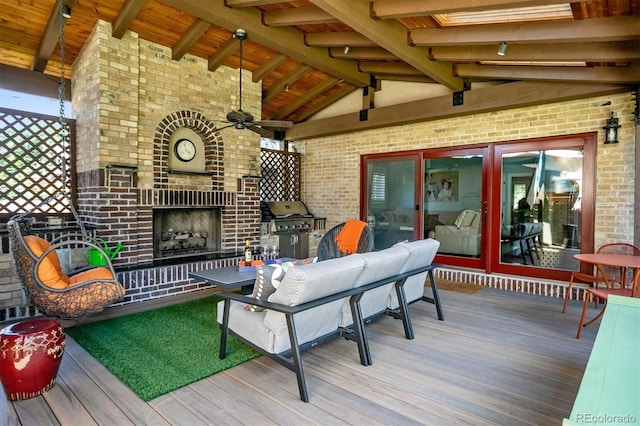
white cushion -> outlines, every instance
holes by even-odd
[[[294,306],[347,290],[352,288],[355,281],[363,269],[365,262],[360,256],[351,255],[319,262],[303,265],[288,269],[277,290],[269,297],[268,301],[289,306]]]

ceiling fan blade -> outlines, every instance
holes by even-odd
[[[265,127],[282,128],[288,128],[292,127],[294,123],[290,121],[278,120],[259,120],[254,123]]]
[[[275,133],[271,130],[265,129],[254,124],[248,124],[247,123],[246,128],[256,133],[257,133],[263,137],[273,139]]]
[[[235,127],[237,125],[233,123],[225,126],[220,127],[216,127],[215,130],[216,131],[220,131],[231,127]]]

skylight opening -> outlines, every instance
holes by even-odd
[[[532,66],[551,66],[556,67],[560,66],[575,67],[585,67],[587,62],[581,62],[577,61],[573,62],[554,62],[532,61],[480,61],[481,64],[486,65],[509,65]]]
[[[457,12],[446,14],[437,14],[432,16],[442,27],[504,23],[563,20],[573,20],[573,14],[569,3],[553,5],[519,8],[470,12]]]

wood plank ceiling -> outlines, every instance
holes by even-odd
[[[244,68],[252,73],[253,82],[261,81],[263,89],[262,119],[287,120],[300,123],[353,91],[385,80],[436,83],[456,93],[480,81],[508,82],[524,80],[553,82],[637,85],[640,80],[640,0],[598,0],[564,3],[559,0],[416,0],[305,0],[288,2],[260,0],[64,0],[73,9],[65,27],[65,63],[66,75],[97,20],[111,22],[113,37],[121,37],[128,30],[138,33],[139,37],[171,48],[173,60],[179,60],[188,54],[207,59],[211,71],[222,65],[237,68],[239,64],[238,43],[232,35],[239,26],[248,32],[244,53]],[[58,40],[58,4],[56,0],[19,1],[0,0],[0,65],[60,76],[60,52]],[[496,53],[501,42],[507,42],[507,52],[503,57]],[[545,8],[551,8],[548,16],[543,13]]]

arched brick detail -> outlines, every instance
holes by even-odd
[[[203,140],[205,147],[205,173],[211,174],[211,191],[223,190],[224,166],[224,150],[223,141],[217,130],[215,123],[208,119],[202,114],[196,111],[184,110],[169,114],[160,122],[155,131],[153,144],[154,154],[154,189],[168,189],[168,166],[169,144],[171,136],[176,129],[183,127],[189,128],[198,134]]]

